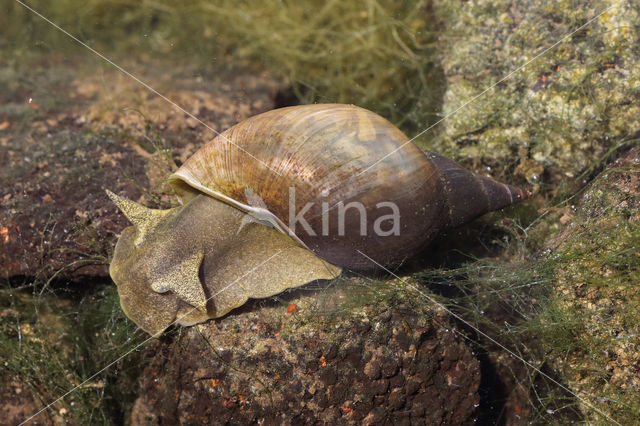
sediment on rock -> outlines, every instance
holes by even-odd
[[[219,423],[242,424],[277,421],[286,424],[315,423],[379,424],[386,422],[425,422],[437,424],[472,424],[478,402],[479,364],[470,350],[444,319],[406,302],[392,304],[385,309],[367,307],[339,313],[329,319],[310,312],[312,299],[304,298],[294,300],[301,308],[292,316],[283,305],[265,306],[258,310],[250,308],[238,313],[188,329],[176,340],[159,348],[141,377],[139,396],[130,419],[136,424],[188,424],[215,421]]]

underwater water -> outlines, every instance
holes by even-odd
[[[414,421],[493,424],[591,422],[629,424],[640,415],[638,284],[640,280],[639,177],[638,6],[631,2],[582,2],[496,1],[481,3],[431,1],[299,2],[186,2],[179,7],[168,1],[127,4],[105,0],[24,3],[7,0],[7,12],[0,19],[0,240],[0,416],[10,424],[138,424],[206,422],[343,423]],[[371,109],[396,125],[421,148],[437,151],[473,170],[531,191],[532,199],[441,234],[426,252],[388,273],[347,272],[338,278],[248,303],[220,319],[189,328],[175,326],[153,339],[126,317],[108,270],[116,241],[129,223],[103,192],[107,188],[150,207],[166,209],[177,204],[166,178],[214,135],[253,115],[279,107],[310,103],[348,103]]]

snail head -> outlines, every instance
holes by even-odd
[[[141,328],[156,337],[172,324],[191,325],[212,318],[216,318],[245,303],[248,298],[264,298],[318,279],[332,279],[340,273],[340,269],[327,263],[283,233],[255,221],[246,221],[246,215],[238,209],[204,194],[198,195],[182,206],[166,210],[151,209],[107,191],[109,197],[133,224],[124,229],[116,245],[109,272],[118,289],[121,305],[125,314]]]
[[[151,209],[107,191],[110,198],[130,221],[133,225],[124,229],[115,248],[113,259],[110,265],[110,274],[117,286],[123,312],[142,328],[154,336],[159,334],[177,319],[179,311],[185,310],[199,312],[206,316],[206,298],[198,273],[204,254],[198,245],[179,244],[190,235],[182,235],[189,228],[180,223],[182,207],[165,210]]]

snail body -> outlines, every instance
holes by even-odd
[[[318,104],[277,109],[250,118],[232,127],[205,145],[185,162],[168,180],[183,206],[164,211],[149,209],[111,194],[112,198],[134,225],[124,232],[117,245],[110,272],[126,302],[121,303],[129,316],[151,334],[158,334],[175,318],[191,323],[222,315],[252,297],[265,297],[316,279],[331,278],[339,273],[338,267],[363,270],[376,267],[363,253],[387,268],[396,266],[419,253],[443,229],[461,224],[489,211],[499,209],[529,197],[527,192],[470,172],[439,154],[420,151],[400,130],[375,113],[352,105]],[[261,262],[274,252],[272,245],[298,254],[270,263],[269,273],[260,273],[260,280],[245,285],[246,277],[238,279],[236,297],[224,302],[225,295],[217,295],[220,270],[227,268],[230,261],[244,271]],[[174,300],[162,311],[160,325],[148,325],[150,306],[161,304],[159,296]],[[178,312],[180,303],[200,313],[188,318]],[[136,304],[146,304],[145,313],[131,313]],[[237,262],[248,253],[258,253],[245,262]],[[133,301],[145,297],[145,303]]]

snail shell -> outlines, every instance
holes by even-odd
[[[357,251],[368,253],[384,266],[394,266],[420,252],[443,228],[464,223],[482,214],[524,199],[527,195],[521,190],[469,172],[452,161],[434,153],[424,153],[390,122],[375,113],[352,105],[318,104],[277,109],[252,117],[234,126],[204,146],[186,161],[168,180],[183,203],[198,194],[205,193],[270,222],[325,260],[343,267],[368,270],[375,266]],[[251,195],[257,195],[261,201],[258,205],[251,200]]]
[[[109,273],[118,287],[122,308],[129,317],[150,334],[157,336],[173,322],[188,325],[221,316],[252,298],[267,297],[318,279],[330,279],[340,274],[340,268],[371,269],[376,266],[365,255],[386,267],[394,266],[417,254],[444,228],[458,225],[491,210],[498,209],[528,197],[524,191],[469,172],[452,161],[434,153],[420,151],[403,133],[382,117],[364,109],[348,105],[329,104],[289,107],[254,116],[229,129],[204,146],[186,161],[169,179],[183,206],[167,210],[153,210],[108,192],[109,196],[134,225],[124,230],[116,246]]]

